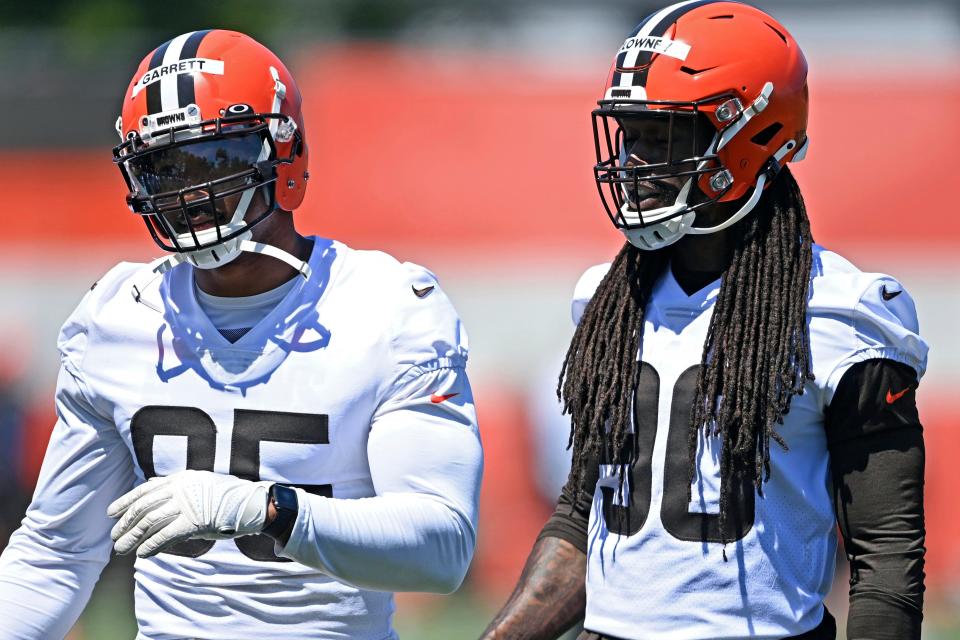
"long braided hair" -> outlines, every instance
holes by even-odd
[[[813,379],[806,316],[813,241],[800,189],[789,170],[785,167],[764,194],[756,209],[742,223],[742,235],[723,274],[703,350],[688,438],[691,480],[694,476],[698,434],[701,429],[722,439],[720,515],[724,518],[734,477],[753,477],[759,493],[770,472],[770,440],[785,448],[787,444],[775,429],[790,409],[791,397],[802,392],[805,382]],[[644,311],[654,285],[667,266],[669,249],[647,252],[626,243],[618,254],[587,306],[572,339],[561,370],[558,391],[565,412],[571,415],[570,445],[573,449],[572,486],[582,488],[586,462],[607,453],[611,459],[634,461],[634,453],[623,451],[631,431],[633,394],[640,374],[638,356],[644,322]]]

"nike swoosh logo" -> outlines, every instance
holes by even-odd
[[[435,393],[430,397],[431,403],[441,403],[449,399],[459,395],[459,393],[455,393],[443,395],[439,395]]]
[[[913,388],[909,385],[908,387],[899,392],[895,394],[891,393],[891,389],[887,391],[886,400],[887,404],[892,404],[898,400],[902,397],[909,391]]]
[[[419,289],[412,285],[411,284],[412,291],[418,298],[422,298],[426,297],[429,293],[433,291],[435,287],[431,285],[423,288]]]
[[[902,293],[902,289],[891,292],[887,291],[886,285],[882,285],[881,289],[881,293],[882,297],[885,301],[891,300],[897,296]]]

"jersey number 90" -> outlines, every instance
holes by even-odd
[[[663,491],[660,514],[664,529],[679,540],[703,542],[735,541],[744,537],[755,522],[755,495],[753,474],[744,474],[736,478],[733,487],[726,488],[729,492],[724,531],[720,530],[720,514],[690,512],[688,490],[691,483],[689,442],[688,437],[699,369],[699,364],[684,371],[675,382],[672,398],[664,467]],[[626,443],[634,452],[633,463],[627,471],[629,479],[629,499],[626,507],[615,504],[615,487],[601,486],[604,518],[608,531],[627,536],[635,535],[642,527],[649,513],[651,502],[652,476],[651,464],[658,423],[660,384],[659,374],[650,364],[642,362],[634,403],[634,434]],[[601,461],[605,464],[614,464],[607,458]]]

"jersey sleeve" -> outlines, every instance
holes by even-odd
[[[578,325],[589,302],[599,285],[610,269],[611,263],[605,263],[591,267],[584,272],[578,281],[575,287],[571,308],[571,315],[574,325]]]
[[[849,342],[825,382],[824,406],[829,405],[844,374],[850,367],[860,362],[873,359],[887,359],[905,364],[916,372],[918,380],[924,375],[927,361],[928,344],[919,336],[919,325],[914,301],[900,283],[888,276],[879,276],[874,278],[862,289],[858,299],[852,307],[849,320]]]
[[[319,569],[344,582],[369,590],[451,592],[459,586],[471,561],[476,541],[479,492],[483,460],[472,393],[466,373],[467,336],[458,316],[431,274],[422,269],[406,267],[410,276],[401,286],[401,302],[396,309],[391,347],[393,369],[371,424],[367,453],[376,496],[357,500],[325,498],[297,491],[301,508],[288,541],[280,554]]]
[[[112,422],[96,411],[84,394],[82,381],[73,374],[65,362],[60,372],[56,397],[57,422],[53,430],[32,501],[20,528],[14,532],[0,559],[0,638],[60,638],[67,633],[81,613],[110,554],[111,546],[110,531],[113,521],[106,516],[107,505],[132,487],[135,479],[132,460]]]

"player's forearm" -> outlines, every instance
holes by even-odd
[[[845,470],[840,480],[849,501],[840,500],[841,526],[851,567],[850,606],[847,623],[847,637],[851,640],[903,640],[920,639],[924,588],[923,447],[921,431],[919,427],[894,429],[875,435],[864,443],[856,441],[847,444],[848,458],[860,471]]]
[[[518,584],[507,602],[483,634],[483,640],[553,640],[583,617],[585,606],[585,587],[586,555],[568,541],[553,537],[541,537],[534,546],[524,568]]]
[[[388,407],[381,407],[373,420],[367,445],[368,460],[375,496],[357,499],[325,498],[297,490],[299,511],[281,555],[315,568],[345,583],[371,590],[446,593],[454,591],[463,580],[474,552],[483,459],[471,394],[463,369],[440,367],[412,377]],[[442,402],[430,399],[439,389],[448,394]]]
[[[925,455],[922,431],[913,393],[891,400],[890,389],[912,389],[918,383],[915,371],[906,365],[886,360],[869,360],[851,366],[841,379],[825,418],[834,484],[836,512],[851,568],[850,605],[846,636],[852,640],[903,640],[920,638],[923,604],[925,539],[923,497]]]
[[[414,494],[392,494],[352,500],[323,498],[298,491],[300,510],[288,542],[279,554],[318,569],[339,580],[361,588],[384,591],[414,591],[438,593],[450,593],[458,588],[466,573],[475,547],[475,528],[467,517],[433,497]]]

